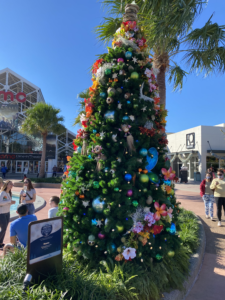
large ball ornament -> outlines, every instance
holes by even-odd
[[[93,246],[95,243],[95,236],[93,235],[89,235],[88,238],[88,244],[89,246]]]
[[[117,62],[121,64],[124,63],[124,59],[123,58],[119,58],[118,57]]]
[[[147,183],[149,180],[149,178],[147,174],[141,174],[140,177],[140,181],[143,183]]]
[[[116,224],[116,229],[117,227],[118,232],[123,232],[124,228],[125,227],[121,224]]]
[[[148,198],[147,198],[146,202],[148,205],[152,204],[153,200],[152,196],[148,196]]]
[[[158,161],[158,152],[156,148],[153,147],[149,149],[148,152],[147,159],[148,165],[146,167],[147,170],[150,171],[155,167]]]
[[[115,95],[116,93],[116,92],[115,88],[109,87],[107,91],[109,96],[111,97]]]
[[[125,53],[126,60],[127,59],[128,59],[132,58],[132,54],[133,56],[132,52],[128,51]]]
[[[131,95],[130,93],[125,93],[124,97],[125,99],[129,99]]]
[[[115,244],[113,243],[108,243],[107,246],[107,250],[109,254],[112,254],[116,252],[116,248],[117,248]]]
[[[124,91],[120,88],[118,88],[115,90],[119,93],[122,93]]]
[[[103,201],[101,201],[101,197],[99,196],[93,200],[92,205],[93,208],[95,212],[99,213],[103,212],[104,204],[106,203]]]
[[[139,154],[143,156],[147,156],[148,151],[146,150],[148,149],[142,148],[139,152]]]
[[[159,179],[158,175],[152,172],[151,171],[148,175],[150,181],[155,184],[159,183],[160,180]]]
[[[174,257],[175,253],[175,252],[171,250],[169,251],[168,252],[168,256],[170,257]]]
[[[105,119],[108,120],[114,121],[115,119],[115,111],[107,111],[104,115]]]
[[[112,104],[114,101],[115,100],[111,97],[108,97],[106,100],[107,104]]]
[[[124,177],[125,180],[127,181],[131,181],[132,177],[132,175],[130,174],[126,174]]]
[[[105,239],[105,235],[104,234],[100,232],[99,234],[98,232],[98,238],[101,239]]]
[[[101,98],[106,98],[107,96],[108,95],[104,92],[101,92],[100,95]]]
[[[129,190],[128,190],[126,195],[129,197],[131,197],[133,195],[133,191],[131,189]]]
[[[111,72],[111,68],[110,70],[109,68],[105,70],[105,75],[110,75],[112,71]]]
[[[132,72],[130,76],[132,78],[130,79],[135,79],[135,80],[139,78],[139,74],[136,72]]]

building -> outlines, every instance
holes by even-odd
[[[31,107],[38,102],[45,102],[41,89],[18,74],[8,68],[7,68],[0,71],[0,166],[7,166],[8,170],[8,173],[17,174],[23,174],[24,169],[28,167],[29,174],[36,175],[39,173],[42,148],[42,141],[41,136],[31,136],[25,135],[20,132],[20,126],[22,122],[26,117],[26,109]],[[67,155],[72,155],[73,151],[72,142],[76,135],[67,129],[62,135],[58,136],[50,134],[47,138],[46,156],[45,169],[47,173],[51,174],[54,165],[58,165],[58,171],[62,173],[65,164]]]
[[[168,156],[170,157],[171,161],[172,168],[176,171],[177,176],[180,177],[180,169],[182,165],[188,166],[188,179],[200,181],[205,177],[206,171],[209,167],[214,167],[215,171],[218,167],[225,168],[225,123],[214,126],[200,126],[189,129],[175,133],[167,134],[168,144]]]

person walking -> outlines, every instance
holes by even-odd
[[[57,175],[57,166],[55,164],[54,167],[52,169],[53,172],[52,177],[56,177]]]
[[[216,190],[214,192],[215,201],[217,206],[217,208],[218,226],[220,227],[221,225],[221,216],[222,206],[225,211],[225,188],[224,173],[223,169],[219,168],[217,171],[217,178],[213,179],[212,184],[211,182],[210,189]]]
[[[35,212],[35,208],[33,203],[36,201],[36,192],[34,188],[30,179],[29,178],[25,178],[24,182],[24,186],[20,193],[20,203],[23,203],[27,205],[28,211],[28,215],[33,215]]]
[[[6,178],[7,168],[6,166],[2,165],[1,169],[2,175],[4,179]]]
[[[0,196],[0,249],[3,249],[4,244],[3,243],[8,224],[9,224],[10,216],[10,207],[11,205],[16,203],[16,202],[12,200],[12,194],[11,190],[13,186],[13,185],[12,181],[9,180],[4,183],[1,189]]]
[[[206,177],[201,183],[200,186],[200,194],[204,202],[205,206],[205,210],[206,218],[208,219],[210,213],[210,217],[212,221],[213,219],[213,214],[214,208],[213,210],[214,198],[214,189],[213,191],[210,187],[213,179],[212,176],[213,176],[211,172],[207,172]]]

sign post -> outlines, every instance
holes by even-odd
[[[35,283],[40,282],[48,276],[54,275],[60,273],[62,269],[62,258],[63,236],[63,217],[57,217],[55,218],[47,219],[36,221],[30,223],[28,229],[28,235],[27,258],[27,274],[31,274],[32,279]]]

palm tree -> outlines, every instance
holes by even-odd
[[[55,109],[52,105],[40,102],[34,106],[26,110],[26,118],[23,122],[21,127],[21,131],[26,134],[41,134],[43,141],[43,145],[41,161],[40,176],[42,179],[45,174],[45,168],[46,146],[46,139],[48,134],[51,133],[58,135],[65,131],[65,127],[61,124],[64,120],[63,116],[58,116],[60,109]]]
[[[150,55],[153,59],[154,66],[158,71],[157,80],[159,87],[161,102],[166,107],[166,76],[168,76],[168,81],[173,82],[174,90],[182,89],[185,76],[189,73],[196,72],[203,72],[207,75],[212,72],[219,73],[224,73],[225,69],[225,49],[224,45],[225,39],[225,26],[220,26],[216,23],[212,23],[212,15],[202,28],[191,30],[194,22],[203,9],[207,1],[199,0],[136,0],[136,3],[139,7],[139,18],[140,26],[144,27],[146,32]],[[124,12],[125,5],[135,1],[129,0],[125,1],[121,0],[102,0],[104,7],[108,8],[108,16],[101,25],[97,26],[95,30],[100,41],[109,42],[122,21],[122,12]],[[182,69],[174,59],[181,57],[179,54],[183,55],[181,61],[185,62],[188,66],[188,71]]]

